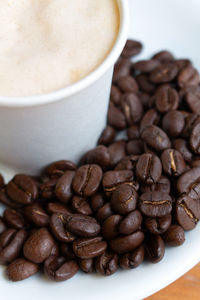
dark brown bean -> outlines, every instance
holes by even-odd
[[[75,237],[72,233],[67,230],[66,226],[66,222],[65,217],[68,215],[61,214],[63,213],[59,214],[56,213],[52,215],[50,219],[50,224],[51,230],[56,239],[63,242],[68,243],[72,242],[75,238]]]
[[[174,59],[174,57],[172,53],[166,50],[161,50],[163,51],[160,51],[153,56],[152,58],[158,60],[162,62],[166,62],[173,61]]]
[[[129,59],[123,58],[121,59],[119,59],[115,65],[114,70],[113,79],[113,83],[115,83],[122,77],[130,75],[131,65],[131,63]]]
[[[199,154],[200,154],[200,123],[199,123],[197,124],[193,127],[193,128],[191,133],[189,142],[190,146],[190,147],[194,153]]]
[[[127,269],[125,270],[136,268],[144,261],[145,253],[144,246],[139,246],[139,247],[132,251],[132,252],[124,254],[125,255],[121,256],[119,263],[120,263],[120,267],[123,269]]]
[[[182,139],[177,139],[173,141],[173,145],[175,149],[179,151],[182,155],[184,159],[186,162],[190,162],[192,158],[192,154],[188,147],[187,142],[186,140]]]
[[[85,163],[88,164],[96,164],[100,166],[104,171],[108,169],[110,166],[111,161],[110,154],[108,148],[102,145],[100,145],[86,153],[85,158]]]
[[[171,137],[177,138],[175,137],[177,137],[182,133],[185,123],[184,117],[182,113],[178,111],[169,111],[164,117],[162,121],[162,127],[165,132]]]
[[[200,199],[200,167],[196,167],[198,168],[192,168],[192,169],[187,171],[180,176],[177,182],[177,189],[180,194],[186,194],[190,197],[194,199]]]
[[[64,203],[68,203],[72,197],[73,196],[72,187],[72,182],[75,175],[75,171],[66,171],[59,179],[56,185],[55,190],[55,194],[57,198],[58,199],[62,202]]]
[[[136,169],[136,165],[139,158],[139,156],[137,155],[131,155],[124,157],[117,165],[114,170],[126,170],[135,171]]]
[[[157,263],[162,260],[163,256],[164,258],[165,251],[165,247],[163,239],[158,235],[153,235],[149,236],[147,241],[146,242],[146,249],[147,255],[149,259],[152,263]]]
[[[36,226],[39,227],[43,227],[48,225],[49,223],[49,217],[47,213],[45,211],[39,204],[40,203],[34,203],[27,206],[26,207],[24,213],[25,213],[25,217],[32,223]]]
[[[138,91],[138,85],[135,79],[131,76],[123,76],[125,77],[121,77],[117,82],[118,86],[122,92],[127,93],[137,93]]]
[[[104,145],[106,146],[110,145],[113,141],[114,143],[115,135],[116,137],[116,132],[114,128],[108,125],[107,125],[103,131],[98,141],[99,146],[100,145]]]
[[[0,219],[0,236],[2,232],[3,233],[7,228],[7,227],[4,222],[1,216]]]
[[[54,178],[52,179],[51,179],[47,181],[40,185],[40,193],[42,197],[43,198],[47,200],[54,200],[55,196],[55,188],[58,181],[58,178]]]
[[[98,210],[96,217],[99,222],[102,222],[107,218],[112,215],[113,215],[113,209],[112,211],[110,203],[106,203],[105,205]]]
[[[90,259],[98,256],[102,254],[106,251],[107,245],[107,243],[101,239],[103,238],[101,237],[94,237],[96,238],[84,239],[78,239],[73,242],[73,250],[76,256],[82,259]]]
[[[144,239],[144,233],[141,231],[137,231],[133,233],[132,234],[120,237],[114,238],[116,239],[111,240],[110,245],[111,249],[115,252],[119,254],[127,253],[128,252],[132,251],[138,247],[140,245],[141,245]]]
[[[119,105],[120,103],[121,96],[121,92],[120,90],[116,85],[112,84],[111,90],[110,99],[115,105]]]
[[[166,63],[156,68],[150,75],[150,80],[154,83],[167,83],[171,81],[177,76],[178,72],[178,67],[173,63]]]
[[[105,276],[109,276],[113,274],[117,271],[118,267],[118,255],[113,253],[108,253],[106,252],[104,253],[96,259],[95,266],[97,274],[98,273]]]
[[[129,141],[126,145],[126,150],[127,154],[132,155],[139,155],[143,153],[144,151],[144,142],[140,139],[135,139],[131,141]]]
[[[113,210],[117,213],[122,214],[122,215],[127,214],[132,211],[136,209],[137,203],[137,198],[138,198],[136,190],[131,186],[126,184],[121,184],[123,185],[118,186],[114,192],[113,192],[111,200],[111,206]]]
[[[151,59],[147,60],[142,60],[137,62],[132,65],[133,69],[134,69],[141,72],[148,73],[154,71],[159,65],[160,67],[160,62],[158,60],[154,59]]]
[[[165,242],[168,246],[179,246],[183,244],[185,240],[185,235],[184,231],[182,227],[178,225],[171,225],[169,229],[162,235],[164,236],[162,236]]]
[[[137,125],[133,125],[127,129],[127,135],[129,140],[138,139],[140,136],[139,127]]]
[[[9,280],[14,281],[14,282],[24,280],[28,278],[38,272],[39,268],[39,265],[33,263],[25,259],[21,258],[18,259],[14,261],[7,267],[6,272]]]
[[[142,44],[140,42],[133,40],[127,40],[126,44],[121,54],[122,58],[123,57],[129,58],[136,55],[140,53],[142,49]]]
[[[102,207],[104,206],[105,202],[105,198],[103,194],[101,193],[95,193],[97,194],[93,195],[90,201],[91,201],[91,206],[93,211],[96,212]]]
[[[149,146],[157,151],[162,151],[166,149],[171,147],[171,143],[168,137],[164,131],[158,127],[153,125],[144,129],[141,136],[142,138]]]
[[[149,76],[145,74],[139,74],[141,75],[137,75],[135,78],[141,90],[146,93],[151,94],[155,91],[155,85],[149,80]]]
[[[145,193],[140,196],[139,207],[140,211],[145,215],[149,217],[162,217],[166,215],[171,213],[172,209],[172,201],[171,197],[167,194],[162,192],[158,192],[157,191],[153,192]]]
[[[170,189],[171,185],[169,179],[166,177],[162,175],[161,176],[159,180],[159,181],[154,184],[150,185],[145,185],[144,183],[141,187],[141,192],[144,193],[156,191],[163,192],[169,194],[170,194]]]
[[[137,210],[134,211],[130,213],[120,222],[119,227],[119,232],[122,234],[128,235],[134,232],[139,229],[140,225],[141,227],[142,219],[143,219],[141,213]],[[114,238],[113,236],[111,239]]]
[[[199,86],[195,86],[188,89],[185,94],[185,99],[186,103],[190,110],[191,111],[196,114],[200,115],[200,88]]]
[[[89,203],[87,199],[79,197],[80,196],[74,196],[72,199],[72,207],[75,212],[78,213],[85,215],[91,215],[93,213]]]
[[[124,157],[126,156],[126,151],[125,147],[126,145],[124,141],[122,140],[115,142],[110,145],[109,145],[108,149],[110,156],[110,167],[114,168],[119,161]]]
[[[186,87],[197,86],[200,82],[199,74],[197,70],[193,67],[189,65],[189,66],[186,67],[182,69],[178,76],[178,79],[177,79],[179,87],[182,88]]]
[[[72,213],[70,209],[69,209],[63,204],[51,202],[49,204],[48,202],[47,209],[48,213],[52,214],[56,213],[61,214],[65,214],[67,215]]]
[[[103,222],[102,229],[102,233],[103,237],[107,240],[110,240],[118,236],[119,232],[118,231],[118,226],[122,218],[120,215],[111,215]]]
[[[152,125],[157,125],[160,119],[160,117],[158,113],[155,109],[151,109],[147,111],[144,115],[140,123],[140,133],[142,133],[144,129]]]
[[[156,108],[159,112],[164,113],[168,112],[170,110],[175,110],[178,108],[179,102],[179,96],[176,90],[172,88],[169,88],[165,89],[161,89],[157,92],[155,96],[155,100]]]
[[[158,182],[161,176],[162,171],[162,167],[160,159],[158,157],[151,154],[144,154],[140,156],[136,165],[136,173],[139,180],[139,181],[144,182],[149,185],[150,184],[152,184]]]
[[[47,167],[46,172],[47,176],[51,178],[58,178],[62,176],[66,171],[70,170],[74,170],[76,169],[76,165],[72,162],[67,160],[59,160],[61,161],[57,161],[51,164]]]
[[[79,266],[82,271],[86,273],[92,273],[94,268],[94,260],[92,259],[79,259]]]
[[[143,113],[143,107],[141,102],[137,95],[133,93],[127,93],[122,96],[121,103],[122,109],[126,118],[127,123],[130,125],[132,125],[138,122],[139,122],[142,117]]]
[[[9,227],[17,229],[21,229],[23,228],[25,223],[24,224],[24,219],[22,215],[23,214],[21,214],[15,210],[13,209],[9,209],[9,208],[5,210],[3,216],[6,223]]]
[[[144,223],[147,230],[152,234],[161,234],[165,232],[170,227],[172,219],[171,215],[167,215],[159,218],[147,218]]]
[[[170,176],[180,176],[186,169],[186,165],[184,161],[184,159],[181,153],[178,151],[174,149],[168,149],[162,152],[161,158],[163,169],[166,174]]]

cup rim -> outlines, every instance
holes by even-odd
[[[27,107],[46,104],[54,102],[68,97],[80,92],[85,89],[90,85],[91,85],[101,77],[115,62],[118,58],[126,42],[128,33],[129,23],[129,19],[128,0],[118,0],[118,2],[120,13],[120,26],[118,36],[112,49],[106,58],[95,70],[85,77],[71,85],[61,89],[48,93],[39,95],[31,96],[16,97],[0,96],[0,106],[7,107]]]

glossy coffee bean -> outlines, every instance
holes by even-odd
[[[78,214],[74,214],[66,216],[65,217],[65,225],[67,229],[70,232],[74,234],[78,237],[86,238],[93,237],[97,236],[100,231],[100,226],[97,222],[95,218],[89,216]]]
[[[155,91],[155,84],[153,83],[149,80],[149,76],[143,73],[144,74],[140,74],[135,77],[136,80],[141,90],[142,91],[146,93],[151,94]]]
[[[100,184],[102,177],[102,170],[99,166],[94,164],[95,165],[85,165],[79,168],[76,172],[75,176],[73,180],[73,188],[76,193],[81,196],[87,197],[88,196],[92,196],[97,190]]]
[[[59,160],[61,161],[57,161],[51,164],[47,167],[46,172],[47,176],[51,178],[58,178],[62,176],[66,171],[70,170],[74,170],[76,169],[76,165],[72,162],[67,160]]]
[[[153,125],[144,129],[141,136],[145,143],[153,149],[157,151],[162,151],[171,147],[171,143],[168,137],[164,131],[158,127]]]
[[[113,83],[115,83],[121,78],[125,76],[131,75],[130,74],[131,68],[131,64],[130,60],[125,58],[120,58],[122,59],[119,59],[115,65],[114,70],[113,79]]]
[[[122,221],[122,216],[118,215],[112,215],[105,219],[105,220],[102,225],[102,235],[104,239],[109,240],[110,240],[118,236],[119,232],[118,229],[121,219]]]
[[[3,233],[7,228],[7,227],[2,218],[1,216],[0,219],[0,236],[2,232]]]
[[[35,274],[39,271],[39,265],[33,263],[23,258],[20,258],[14,261],[7,267],[6,272],[8,279],[14,282],[24,280]]]
[[[49,214],[55,214],[53,213],[57,214],[55,213],[60,214],[65,214],[67,215],[72,213],[72,211],[63,204],[59,203],[49,202],[47,206],[47,210]]]
[[[59,179],[56,185],[55,190],[55,194],[57,198],[58,199],[62,202],[64,203],[68,203],[72,197],[73,195],[72,186],[72,182],[75,175],[75,171],[66,171]]]
[[[121,92],[120,90],[116,85],[112,84],[111,89],[110,97],[110,101],[114,103],[112,104],[119,105],[120,103],[121,96]]]
[[[113,210],[117,213],[124,215],[136,209],[137,203],[137,198],[138,198],[136,190],[131,186],[126,184],[119,185],[113,193],[111,199],[111,206]]]
[[[124,254],[125,255],[121,256],[119,263],[121,268],[126,270],[136,268],[144,261],[145,253],[144,246],[139,246],[139,247],[132,251],[132,252]]]
[[[146,183],[148,185],[158,182],[161,176],[162,171],[162,167],[160,159],[158,157],[151,154],[144,154],[140,156],[136,165],[136,173],[139,181]]]
[[[181,153],[178,151],[174,149],[168,149],[162,152],[161,158],[163,169],[166,174],[170,176],[180,176],[186,169],[186,165],[183,157]]]
[[[127,93],[122,96],[121,103],[122,109],[126,118],[127,123],[130,125],[132,125],[138,122],[139,122],[142,117],[143,113],[143,107],[141,102],[137,95],[132,93]]]
[[[108,149],[110,156],[110,167],[113,168],[118,164],[121,159],[123,159],[126,155],[126,146],[125,141],[121,140],[116,142],[115,142],[110,145],[109,145]]]
[[[169,246],[179,246],[183,244],[185,240],[185,235],[184,231],[182,227],[178,225],[171,225],[167,231],[162,235],[163,238],[165,243]]]
[[[52,200],[54,200],[55,196],[55,188],[58,181],[58,178],[54,178],[49,180],[44,182],[44,183],[40,185],[40,193],[42,197],[43,198],[49,201]]]
[[[65,218],[69,215],[60,214],[56,213],[52,215],[50,219],[50,224],[51,230],[55,238],[59,241],[63,242],[68,243],[72,242],[75,238],[75,237],[72,233],[67,230],[66,225],[66,220]]]
[[[195,113],[199,115],[200,113],[200,87],[198,86],[194,86],[187,90],[187,91],[185,95],[185,101],[187,105],[191,112]]]
[[[170,227],[172,219],[171,215],[167,215],[159,218],[147,218],[144,223],[146,228],[149,233],[157,235],[160,234],[164,233]]]
[[[63,257],[68,260],[75,259],[75,254],[73,253],[72,244],[61,243],[60,246],[60,252]]]
[[[1,203],[6,206],[11,208],[16,209],[20,208],[24,205],[18,203],[11,200],[7,194],[6,190],[4,188],[0,190],[0,203]]]
[[[174,60],[174,56],[173,55],[170,51],[166,50],[162,50],[162,51],[157,52],[152,58],[157,60],[161,62],[169,62]]]
[[[139,158],[139,155],[131,155],[124,157],[117,165],[114,170],[127,170],[134,171],[134,173],[136,169],[136,165]]]
[[[23,248],[24,257],[31,261],[35,263],[42,263],[51,253],[53,247],[55,243],[51,235],[47,229],[46,228],[43,228],[36,230],[26,241]]]
[[[134,232],[140,228],[142,221],[143,218],[142,217],[141,213],[137,210],[134,211],[130,213],[122,220],[121,221],[119,225],[119,229],[118,229],[121,234],[128,235]]]
[[[150,75],[150,80],[154,83],[166,83],[171,81],[177,76],[178,72],[178,68],[175,64],[171,63],[166,63],[156,68]]]
[[[109,202],[107,203],[102,207],[98,210],[96,217],[98,221],[102,223],[105,220],[110,216],[114,214],[114,213]]]
[[[200,116],[197,114],[193,114],[195,113],[191,114],[187,117],[185,119],[185,124],[184,128],[182,132],[182,137],[187,138],[189,138],[194,127],[199,123],[200,123]]]
[[[79,259],[79,266],[82,271],[86,273],[92,273],[94,269],[94,260],[92,259]]]
[[[7,229],[7,230],[3,232],[0,236],[0,262],[1,264],[5,264],[9,263],[13,261],[17,258],[19,257],[22,247],[27,236],[26,230],[22,229],[18,231],[17,231],[14,229]]]
[[[125,129],[126,125],[126,121],[125,117],[123,113],[120,109],[113,105],[111,105],[109,106],[108,117],[108,124],[114,128],[118,130],[122,130]]]
[[[148,185],[143,184],[142,186],[141,184],[141,192],[144,193],[156,191],[165,193],[170,194],[171,183],[170,182],[168,178],[162,175],[161,176],[158,182],[155,183],[147,186]]]
[[[109,276],[113,274],[117,271],[118,267],[118,256],[117,254],[105,252],[106,253],[104,253],[96,259],[95,266],[96,272],[104,276]]]
[[[144,151],[144,142],[140,139],[135,139],[131,141],[129,141],[126,145],[126,151],[128,155],[139,155],[143,153]]]
[[[73,250],[76,256],[82,259],[90,259],[99,256],[105,252],[107,247],[107,243],[104,241],[103,241],[102,237],[94,237],[96,238],[84,239],[76,239],[73,243]]]
[[[130,126],[127,130],[128,141],[129,140],[138,139],[140,136],[139,127],[137,125],[134,125]]]
[[[160,66],[160,62],[158,60],[154,59],[151,59],[147,60],[142,60],[137,62],[132,65],[132,68],[135,70],[145,73],[149,73],[153,71],[159,66]]]
[[[162,121],[162,127],[164,131],[168,134],[168,136],[176,138],[176,137],[180,136],[183,130],[185,122],[184,117],[182,113],[178,111],[169,111],[164,117]]]
[[[107,194],[112,194],[112,192],[116,190],[116,189],[119,185],[124,183],[129,185],[133,185],[133,181],[134,177],[133,176],[133,172],[128,170],[123,170],[117,171],[117,170],[115,171],[109,171],[105,173],[104,174],[103,178],[102,183],[104,190]]]
[[[195,125],[192,130],[190,137],[190,139],[189,143],[192,151],[197,154],[200,154],[200,123],[199,123]]]
[[[151,109],[147,111],[144,115],[140,123],[140,133],[142,133],[144,129],[152,125],[157,125],[160,119],[160,117],[158,113],[155,109]]]
[[[132,251],[138,247],[140,245],[141,245],[144,239],[144,233],[141,231],[137,231],[129,235],[118,237],[110,241],[110,246],[113,251],[119,254],[127,253],[128,252]]]
[[[78,213],[85,215],[91,215],[93,213],[89,203],[87,199],[77,196],[74,196],[72,199],[72,207],[75,212]]]
[[[138,85],[135,79],[131,76],[123,76],[125,77],[121,77],[117,82],[117,84],[120,89],[123,93],[137,93],[138,91]]]
[[[15,202],[25,205],[26,205],[32,202],[36,199],[38,195],[38,191],[36,183],[33,180],[30,176],[19,174],[20,175],[16,175],[8,184],[6,189],[9,197]]]
[[[9,208],[5,210],[3,216],[4,220],[9,227],[16,229],[22,229],[24,226],[25,225],[23,216],[20,213],[13,209],[9,209]]]
[[[96,164],[100,166],[103,170],[107,170],[109,168],[110,164],[110,154],[108,148],[102,145],[100,145],[86,153],[85,159],[85,163],[88,164]]]
[[[129,58],[136,55],[140,53],[142,49],[142,44],[140,42],[133,40],[127,40],[126,44],[121,54],[122,58],[123,57]]]
[[[158,235],[153,235],[149,236],[145,246],[146,252],[149,260],[153,263],[157,263],[162,260],[163,256],[164,258],[165,251],[165,247],[163,239]]]
[[[186,140],[182,139],[175,139],[173,142],[173,147],[181,153],[185,161],[186,162],[190,162],[192,158],[192,154],[188,147],[188,144]]]
[[[105,196],[101,193],[97,193],[91,197],[90,201],[92,210],[95,212],[97,212],[100,208],[104,206],[106,199],[105,201]]]
[[[199,200],[200,198],[200,179],[199,181],[200,175],[200,167],[196,167],[198,168],[193,168],[188,171],[187,171],[180,176],[177,182],[177,187],[179,194],[186,194],[191,198]]]
[[[200,201],[198,200],[193,199],[186,195],[184,195],[177,199],[176,204],[176,218],[179,224],[180,225],[181,225],[184,230],[189,230],[193,229],[196,225],[200,218]]]
[[[114,128],[108,125],[107,125],[105,129],[103,131],[98,141],[99,146],[100,145],[104,145],[107,146],[114,142],[116,134],[116,132]]]
[[[25,215],[26,218],[33,224],[37,227],[43,227],[48,225],[49,223],[49,217],[48,215],[42,207],[37,203],[34,203],[27,206],[26,207],[24,211]]]
[[[59,282],[67,280],[71,278],[78,272],[79,268],[77,262],[74,260],[70,260],[66,261],[63,257],[51,256],[45,260],[44,267],[44,271],[47,276],[51,279],[55,281]]]
[[[192,66],[188,66],[184,68],[183,68],[179,74],[177,79],[179,87],[182,88],[186,87],[197,86],[199,84],[200,80],[198,71],[193,67]]]
[[[157,192],[151,192],[142,194],[140,197],[139,202],[139,208],[141,212],[145,215],[149,217],[162,217],[166,215],[171,213],[172,207],[172,200],[170,196],[168,194],[155,191]]]
[[[179,102],[179,96],[176,90],[172,88],[168,88],[166,89],[162,89],[157,92],[155,96],[155,101],[156,109],[161,113],[165,113],[171,110],[175,110],[178,108]]]

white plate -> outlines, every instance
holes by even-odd
[[[186,241],[182,247],[167,249],[164,259],[158,264],[153,265],[147,263],[134,270],[128,271],[120,271],[110,277],[106,278],[96,275],[86,275],[81,273],[70,280],[63,283],[55,283],[47,280],[41,275],[33,277],[23,282],[15,283],[10,283],[4,276],[4,268],[0,266],[0,290],[1,296],[3,295],[5,300],[23,300],[27,299],[32,300],[38,299],[49,300],[73,299],[74,300],[82,299],[93,300],[111,299],[120,300],[124,299],[128,300],[141,299],[154,293],[172,282],[182,275],[199,262],[200,256],[200,225],[196,229],[186,234]],[[179,57],[190,57],[200,71],[200,59],[198,59],[200,44],[199,32],[200,30],[200,20],[199,16],[200,6],[200,0],[169,0],[165,1],[155,0],[129,0],[131,13],[131,22],[130,37],[138,39],[144,42],[146,47],[142,57],[147,57],[157,50],[167,48],[171,50]]]

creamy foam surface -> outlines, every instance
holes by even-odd
[[[110,52],[116,40],[119,28],[119,12],[116,0],[7,0],[0,0],[0,96],[28,96],[42,94],[54,91],[67,86],[81,79],[90,73],[99,66]]]

